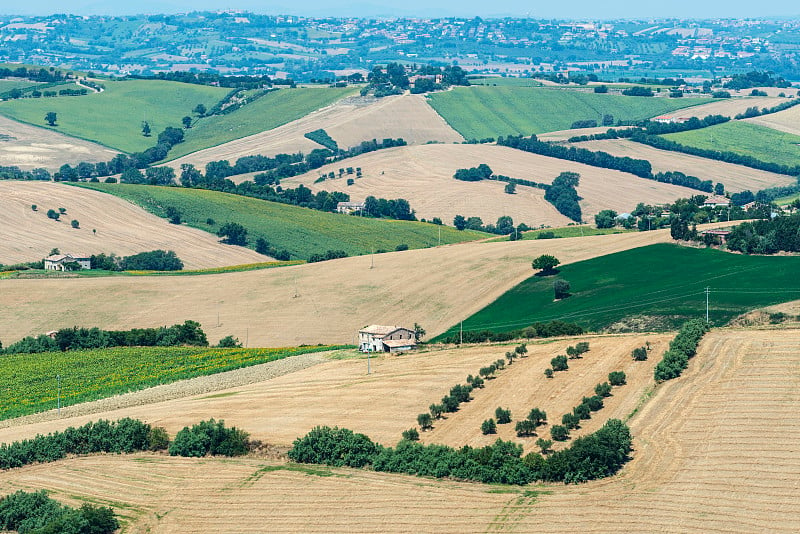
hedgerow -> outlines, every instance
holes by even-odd
[[[676,337],[671,342],[669,348],[665,353],[662,359],[657,365],[654,372],[654,376],[657,381],[664,381],[679,377],[684,369],[688,366],[688,360],[694,356],[698,345],[703,336],[709,329],[709,325],[704,321],[700,319],[696,319],[685,322]]]

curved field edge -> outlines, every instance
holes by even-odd
[[[324,253],[328,250],[342,250],[350,255],[360,255],[378,251],[393,251],[401,244],[413,249],[477,240],[490,236],[484,233],[466,230],[459,231],[451,227],[420,222],[365,218],[321,211],[210,190],[123,184],[105,184],[79,183],[75,185],[118,196],[156,215],[164,217],[168,206],[177,208],[188,226],[214,233],[226,222],[239,223],[247,229],[250,247],[259,238],[263,238],[276,248],[288,250],[294,258],[308,259],[313,253]]]
[[[124,347],[31,354],[11,354],[0,357],[0,382],[4,385],[0,391],[0,420],[14,418],[53,409],[96,400],[187,379],[214,374],[274,361],[297,355],[340,349],[344,346],[316,346],[307,347],[266,349],[262,348],[238,348],[228,349],[201,347]]]
[[[796,273],[800,265],[800,256],[748,256],[711,249],[696,249],[673,244],[656,244],[558,267],[560,272],[553,276],[533,275],[507,292],[487,307],[463,321],[463,331],[469,333],[484,331],[506,332],[527,327],[533,323],[557,320],[576,323],[588,330],[601,330],[633,318],[641,318],[648,329],[670,329],[689,318],[704,317],[706,308],[705,288],[710,287],[709,316],[712,324],[720,325],[749,310],[794,299],[800,294]],[[570,283],[570,297],[554,301],[553,284],[558,278]],[[458,334],[460,325],[455,325],[433,340],[440,340]]]

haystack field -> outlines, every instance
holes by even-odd
[[[496,145],[461,145],[449,144],[401,147],[382,150],[326,166],[301,176],[281,181],[284,185],[293,187],[301,183],[314,190],[345,191],[355,200],[362,201],[368,196],[407,199],[419,218],[439,217],[450,225],[455,215],[478,216],[486,223],[494,223],[499,216],[510,215],[516,224],[523,222],[531,226],[563,226],[571,222],[544,199],[544,190],[518,185],[515,194],[504,193],[505,183],[496,181],[466,182],[453,179],[456,169],[473,167],[486,162],[496,174],[548,184],[563,171],[573,171],[581,175],[578,191],[585,220],[604,209],[613,209],[619,212],[631,211],[638,202],[665,203],[694,194],[690,189],[639,178],[633,175],[543,156]],[[314,184],[321,174],[337,170],[344,166],[361,168],[364,175],[351,186],[345,185],[347,176]]]
[[[322,146],[304,137],[306,133],[322,128],[344,149],[354,146],[366,140],[403,137],[409,144],[419,144],[431,141],[450,143],[461,141],[462,137],[454,130],[430,107],[422,96],[408,94],[377,99],[357,97],[346,98],[332,105],[314,112],[300,119],[274,129],[193,153],[169,162],[170,166],[178,168],[184,163],[190,163],[201,169],[210,161],[227,160],[233,163],[240,157],[254,155],[274,156],[279,153],[307,152]]]
[[[746,119],[744,121],[800,136],[800,106],[795,106],[786,110],[776,113],[754,118]]]
[[[457,349],[433,350],[401,356],[379,355],[370,359],[371,374],[367,374],[366,357],[331,361],[261,382],[188,397],[97,412],[83,407],[82,414],[20,425],[9,420],[10,427],[0,429],[0,442],[6,442],[99,419],[139,418],[166,428],[172,435],[188,424],[214,417],[248,430],[257,440],[288,447],[296,437],[304,435],[316,425],[340,426],[364,433],[384,445],[393,446],[400,438],[402,431],[416,425],[416,417],[445,396],[453,385],[464,382],[468,374],[477,375],[479,370],[504,356],[514,345],[478,346]],[[510,407],[514,421],[526,418],[533,407],[547,411],[550,424],[560,424],[562,415],[569,412],[586,396],[592,396],[594,385],[607,381],[608,372],[622,370],[628,375],[628,384],[614,389],[614,396],[606,398],[606,406],[572,434],[577,436],[596,430],[610,417],[624,417],[634,409],[643,391],[652,381],[653,366],[668,345],[670,334],[643,335],[578,337],[561,340],[528,343],[529,354],[501,371],[473,394],[474,399],[421,435],[422,442],[446,444],[457,447],[490,445],[499,437],[522,444],[528,452],[535,450],[535,438],[518,438],[513,430],[514,424],[498,425],[497,435],[484,436],[480,430],[481,422],[493,416],[497,406]],[[553,358],[579,341],[589,341],[591,350],[582,359],[570,360],[570,369],[548,380],[543,373]],[[631,351],[646,342],[651,342],[653,358],[646,362],[632,362]],[[549,437],[549,426],[540,427],[539,434]],[[147,391],[130,394],[147,401]]]
[[[177,323],[189,319],[200,321],[212,342],[230,334],[249,342],[249,346],[294,346],[304,343],[352,343],[355,331],[369,324],[421,324],[431,337],[442,332],[457,321],[478,311],[531,274],[531,259],[543,253],[553,254],[565,263],[670,240],[668,229],[651,232],[546,240],[465,244],[349,258],[277,269],[196,276],[166,277],[122,277],[30,280],[18,279],[0,280],[0,308],[9,312],[0,314],[0,340],[7,344],[28,335],[76,325],[116,328],[146,327]],[[45,312],[53,301],[60,302],[59,315]]]
[[[755,191],[771,187],[795,184],[796,180],[788,176],[686,154],[662,150],[624,139],[577,142],[575,146],[597,151],[603,151],[616,156],[644,159],[651,163],[654,172],[678,171],[691,176],[695,176],[703,180],[710,180],[714,183],[720,182],[724,184],[727,191],[738,192],[745,190]]]
[[[747,108],[756,107],[760,109],[773,107],[789,100],[788,99],[770,96],[766,97],[742,97],[710,100],[708,104],[690,107],[666,113],[662,116],[677,118],[687,118],[694,117],[703,118],[710,115],[720,115],[732,118],[736,115],[744,112]]]
[[[481,528],[502,527],[497,514],[526,510],[534,498],[523,498],[522,490],[498,491],[493,486],[420,479],[414,477],[345,469],[292,467],[279,462],[250,459],[189,459],[147,454],[128,456],[101,456],[77,458],[0,473],[0,495],[21,489],[33,490],[45,487],[53,498],[76,507],[87,501],[113,507],[123,524],[122,534],[219,533],[311,533],[343,532],[354,533],[397,532],[468,532]]]
[[[89,190],[51,182],[0,181],[0,265],[42,260],[55,247],[66,253],[114,253],[121,256],[159,249],[174,250],[187,269],[215,267],[266,261],[271,259],[244,247],[224,245],[212,234],[184,226],[175,225],[117,197]],[[63,208],[67,210],[57,222],[47,217],[48,210]],[[79,229],[72,228],[71,220],[79,221]],[[32,211],[32,205],[37,205],[37,211]]]
[[[16,166],[24,170],[30,170],[36,168],[44,168],[54,172],[64,164],[74,165],[83,161],[92,163],[111,160],[118,152],[95,143],[64,135],[54,131],[18,122],[0,115],[0,160],[4,166]]]

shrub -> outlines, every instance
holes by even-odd
[[[417,416],[417,421],[420,427],[423,431],[428,430],[433,428],[432,421],[433,419],[430,413],[422,413]]]
[[[553,378],[554,374],[554,372],[552,368],[546,368],[544,372],[545,376],[549,379]]]
[[[495,420],[491,418],[484,421],[481,425],[481,430],[484,435],[495,434],[497,430]]]
[[[0,500],[0,529],[29,533],[47,534],[52,533],[101,534],[112,534],[120,527],[112,509],[84,503],[79,510],[65,506],[48,497],[46,491],[28,492],[20,490]]]
[[[591,411],[588,405],[583,403],[573,408],[573,414],[579,418],[579,420],[587,420],[591,418]]]
[[[78,220],[77,219],[73,219],[70,224],[73,229],[78,229],[80,228],[80,224]]]
[[[400,244],[399,246],[398,244],[395,250],[398,251],[404,251],[409,249],[409,246],[406,244]]]
[[[185,427],[175,435],[175,439],[168,449],[171,456],[202,457],[207,455],[238,456],[246,454],[249,449],[249,434],[235,427],[225,428],[223,420],[217,421],[210,419],[189,427]]]
[[[363,434],[357,434],[347,429],[340,429],[336,427],[319,426],[312,429],[305,437],[294,440],[292,448],[288,453],[290,460],[301,463],[312,463],[329,465],[337,467],[345,466],[350,467],[363,467],[374,462],[382,447],[376,444]]]
[[[416,428],[411,428],[402,432],[402,439],[410,441],[419,441],[419,433]]]
[[[562,416],[562,425],[571,430],[579,428],[580,424],[580,417],[573,413],[567,413]]]
[[[32,211],[37,211],[38,208],[36,204],[32,204],[31,207]]]
[[[165,428],[161,427],[151,427],[147,436],[148,450],[155,451],[167,450],[169,446],[169,437]]]
[[[531,436],[536,434],[536,425],[532,420],[526,419],[517,422],[515,426],[515,430],[518,437],[524,437]]]
[[[503,409],[502,407],[498,407],[495,412],[495,416],[497,419],[497,424],[507,424],[512,421],[511,416],[511,411],[508,409]]]
[[[612,386],[608,382],[604,382],[596,385],[594,389],[596,395],[603,397],[607,397],[611,395]]]
[[[55,210],[51,209],[50,208],[47,212],[47,217],[54,220],[59,220],[60,214],[60,213]]]
[[[122,270],[141,270],[164,271],[175,271],[183,269],[183,263],[174,251],[154,250],[155,251],[145,252],[125,257],[120,262],[120,266]]]
[[[561,425],[553,425],[550,430],[551,430],[551,436],[553,440],[558,441],[566,441],[569,437],[569,430],[565,426]]]
[[[551,359],[551,366],[554,371],[564,371],[568,369],[567,357],[563,355],[559,355]]]
[[[604,405],[602,396],[597,395],[590,397],[584,397],[581,403],[585,405],[592,411],[598,411],[603,408]]]
[[[608,374],[608,379],[609,383],[613,386],[620,386],[626,384],[626,374],[622,371],[614,371]]]
[[[634,361],[646,361],[648,357],[647,350],[645,346],[634,349],[632,352],[632,357]]]
[[[238,339],[231,335],[227,335],[219,340],[217,347],[222,348],[241,348],[242,346]]]
[[[540,448],[542,454],[547,454],[550,450],[552,446],[553,442],[550,440],[539,438],[536,442],[536,446]]]
[[[566,298],[570,296],[570,285],[568,281],[559,279],[554,281],[553,285],[554,293],[554,299],[559,300]]]

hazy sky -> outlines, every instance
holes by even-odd
[[[535,18],[601,18],[640,17],[725,18],[778,16],[791,17],[800,15],[800,6],[796,1],[776,0],[766,5],[745,0],[673,0],[660,2],[623,0],[571,0],[566,2],[509,0],[440,0],[433,3],[429,0],[371,1],[344,2],[340,0],[284,0],[268,1],[246,0],[142,0],[131,2],[124,0],[28,0],[19,4],[3,0],[0,13],[9,14],[47,14],[67,12],[81,14],[109,14],[170,13],[197,10],[242,9],[269,14],[295,14],[313,16],[458,16],[462,17],[481,16],[531,16]]]

